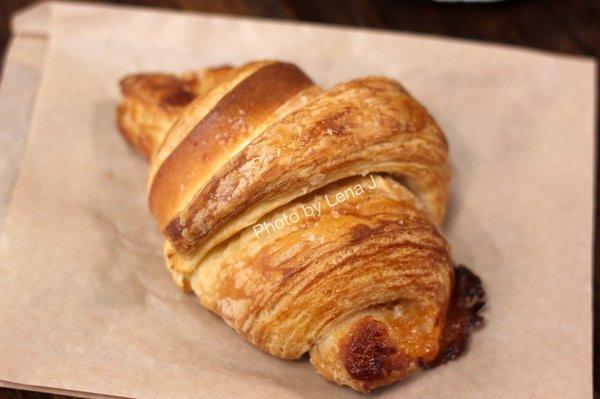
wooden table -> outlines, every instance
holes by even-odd
[[[600,53],[600,0],[532,0],[508,1],[492,4],[444,4],[421,0],[386,1],[376,0],[335,1],[265,0],[233,0],[221,1],[199,0],[127,0],[123,1],[95,1],[110,3],[122,3],[138,5],[152,5],[165,8],[262,17],[277,19],[308,21],[424,33],[526,46],[558,52],[598,57]],[[0,5],[0,53],[2,58],[10,35],[9,20],[15,11],[35,1],[32,0],[1,0]],[[29,399],[68,398],[63,396],[5,389],[0,389],[0,399],[10,399],[24,398]],[[594,375],[595,397],[600,397],[600,384],[598,380],[598,365],[600,358],[595,350],[594,357]],[[600,285],[599,263],[595,255],[594,291],[597,295]],[[594,347],[598,346],[600,324],[595,310],[594,325]],[[594,253],[599,253],[598,223],[596,223]],[[600,302],[595,294],[594,309],[599,309]]]

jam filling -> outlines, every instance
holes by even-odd
[[[431,362],[423,366],[429,368],[435,367],[457,358],[467,349],[469,337],[472,331],[481,327],[484,320],[482,316],[478,314],[479,310],[484,306],[486,298],[481,279],[465,266],[459,265],[454,268],[455,278],[455,283],[449,308],[446,323],[440,339],[440,349],[436,358]]]

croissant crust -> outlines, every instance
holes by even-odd
[[[295,360],[308,353],[313,367],[328,380],[364,392],[403,379],[416,370],[437,364],[460,353],[470,329],[479,324],[478,306],[468,306],[463,283],[457,295],[449,245],[439,230],[447,206],[449,186],[448,147],[442,132],[428,112],[397,82],[380,76],[357,79],[323,90],[294,64],[268,60],[183,75],[134,75],[121,81],[124,100],[118,111],[119,127],[132,146],[151,159],[148,183],[150,208],[165,237],[165,260],[177,284],[197,294],[203,306],[219,315],[246,340],[272,355]],[[460,269],[461,282],[470,276]]]

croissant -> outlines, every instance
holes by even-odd
[[[165,134],[182,113],[184,108],[194,99],[205,94],[208,90],[225,78],[232,68],[228,67],[219,67],[196,72],[189,72],[180,77],[170,74],[139,74],[128,76],[121,81],[121,90],[124,96],[124,101],[119,106],[117,112],[118,124],[123,135],[130,144],[141,154],[149,159],[153,151],[162,141]]]
[[[203,306],[216,313],[248,341],[268,353],[286,359],[297,359],[309,352],[311,365],[328,380],[364,392],[401,380],[418,369],[431,367],[458,356],[465,347],[470,330],[480,325],[483,318],[477,314],[485,299],[479,278],[463,267],[453,268],[450,247],[440,231],[449,195],[448,147],[444,135],[427,111],[398,82],[382,77],[360,78],[323,91],[295,65],[274,61],[258,61],[234,68],[226,67],[184,75],[144,74],[127,77],[120,82],[124,99],[116,112],[119,127],[132,146],[151,160],[148,184],[150,208],[165,237],[164,257],[175,281],[184,289],[194,291]]]

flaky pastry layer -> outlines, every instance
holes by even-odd
[[[430,115],[399,83],[381,76],[356,79],[323,91],[295,65],[267,60],[196,75],[194,79],[169,75],[138,75],[122,80],[124,100],[119,109],[119,125],[133,147],[152,159],[148,184],[150,207],[165,237],[165,259],[177,284],[196,293],[204,306],[217,314],[249,342],[278,357],[296,359],[308,352],[314,368],[328,380],[365,392],[404,378],[419,368],[435,363],[448,345],[442,334],[446,330],[454,279],[449,246],[439,230],[447,205],[449,185],[448,149],[443,133]],[[171,105],[165,98],[183,98]]]

